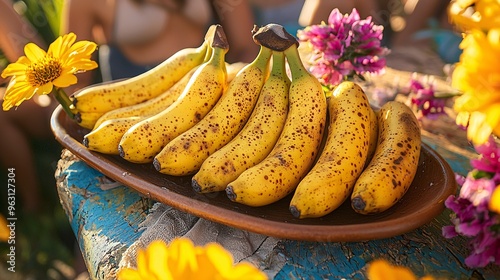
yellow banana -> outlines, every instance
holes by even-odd
[[[83,143],[88,149],[107,154],[119,155],[118,149],[119,143],[124,133],[131,127],[140,121],[146,118],[159,113],[164,110],[174,102],[181,94],[192,76],[198,67],[198,66],[192,70],[178,82],[163,94],[142,103],[113,110],[105,114],[98,119],[93,130],[84,137]],[[227,64],[233,72],[243,67],[243,63]],[[236,75],[232,73],[230,77],[228,72],[228,83]]]
[[[115,109],[104,114],[95,122],[94,130],[100,127],[103,122],[114,119],[120,119],[130,117],[140,117],[145,118],[159,113],[175,102],[181,94],[198,67],[197,65],[179,81],[170,88],[160,95],[141,103],[116,109]]]
[[[84,128],[86,128],[90,130],[94,128],[96,121],[104,114],[100,112],[78,112],[75,116],[75,120],[77,121],[78,125]]]
[[[365,163],[365,169],[373,157],[374,154],[378,143],[378,118],[377,113],[374,109],[370,107],[370,135],[368,153],[367,159]]]
[[[241,69],[247,65],[249,64],[245,62],[236,62],[234,63],[228,63],[226,64],[227,74],[227,83],[230,83]]]
[[[305,69],[300,59],[297,49],[297,45],[293,44],[284,50],[292,75],[292,80],[289,92],[289,110],[283,130],[275,146],[269,155],[258,164],[248,169],[226,187],[226,193],[232,201],[252,206],[263,206],[279,200],[292,192],[303,177],[310,169],[319,151],[319,146],[322,140],[326,117],[326,102],[322,87],[318,80]],[[295,40],[284,28],[278,25],[278,30],[268,29],[281,38],[285,35],[288,41]]]
[[[140,103],[159,95],[164,92],[176,83],[192,69],[203,62],[208,48],[208,40],[205,40],[203,44],[196,48],[186,48],[179,51],[154,68],[144,73],[134,77],[122,80],[96,85],[92,85],[77,92],[73,97],[73,105],[78,112],[104,113],[115,109]],[[206,35],[213,33],[215,27],[211,27]],[[87,128],[92,129],[95,125],[85,124]]]
[[[267,156],[274,146],[280,134],[287,116],[288,108],[288,93],[290,82],[286,74],[284,53],[280,52],[273,52],[273,64],[271,73],[262,88],[259,98],[252,114],[243,128],[233,140],[207,158],[201,166],[199,171],[193,176],[192,181],[193,188],[198,192],[203,193],[209,192],[222,191],[226,188],[227,184],[234,180],[245,170],[261,161]]]
[[[336,87],[328,101],[329,123],[326,142],[318,160],[310,171],[301,181],[297,187],[290,203],[290,212],[297,218],[309,218],[322,217],[336,209],[349,197],[356,180],[363,170],[368,154],[371,129],[370,125],[371,108],[367,97],[360,86],[352,82],[343,82]]]
[[[411,109],[402,103],[395,101],[391,101],[384,104],[378,113],[378,121],[379,127],[378,144],[373,158],[358,179],[354,187],[351,197],[351,206],[357,212],[363,214],[375,214],[386,210],[399,201],[407,191],[413,180],[417,170],[421,147],[421,133],[418,121]]]
[[[197,171],[206,158],[225,145],[235,137],[238,132],[242,129],[250,116],[259,96],[264,83],[268,75],[269,69],[268,65],[272,54],[272,50],[265,47],[261,47],[260,51],[254,61],[246,66],[238,73],[230,84],[220,100],[212,110],[198,123],[193,128],[188,130],[168,143],[154,159],[154,167],[160,172],[166,174],[179,176],[191,174]]]
[[[134,124],[138,122],[143,119],[143,117],[135,116],[130,116],[132,117],[127,117],[115,119],[110,119],[105,121],[96,129],[85,135],[82,144],[91,150],[106,154],[119,155],[118,146],[121,139],[124,133]]]
[[[199,122],[215,105],[222,94],[226,86],[226,75],[225,55],[229,49],[222,26],[218,25],[214,37],[212,56],[209,61],[201,65],[193,75],[179,98],[173,104],[163,111],[155,115],[145,119],[132,126],[123,136],[119,144],[119,155],[130,162],[141,163],[152,162],[153,158],[161,151],[163,147],[173,139]]]

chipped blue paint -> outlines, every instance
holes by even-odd
[[[82,229],[89,230],[99,229],[101,234],[106,236],[110,239],[121,243],[127,246],[131,245],[140,235],[138,224],[144,220],[144,214],[138,211],[125,211],[130,207],[138,203],[141,199],[138,193],[127,187],[122,186],[106,191],[101,190],[98,186],[99,182],[97,178],[105,176],[80,161],[74,163],[62,173],[66,175],[67,185],[71,188],[79,188],[79,191],[72,190],[72,201],[73,209],[71,225],[75,233]],[[109,212],[109,209],[118,209],[118,211]]]
[[[69,215],[70,223],[78,242],[86,263],[91,279],[114,279],[122,253],[135,241],[140,237],[141,231],[138,226],[145,218],[147,209],[143,209],[143,201],[138,193],[127,187],[121,186],[108,190],[99,189],[99,181],[104,175],[80,161],[76,161],[60,174],[66,181],[67,192],[63,198],[70,201],[64,201],[62,205],[68,205],[66,210]]]

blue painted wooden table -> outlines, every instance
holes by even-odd
[[[467,255],[467,240],[460,237],[448,240],[441,236],[441,226],[450,224],[449,211],[445,211],[431,222],[416,230],[396,237],[364,242],[304,242],[289,240],[279,240],[273,250],[285,259],[278,271],[273,274],[275,279],[356,279],[363,278],[367,263],[376,258],[385,258],[396,264],[404,265],[410,268],[419,276],[429,274],[450,279],[500,279],[500,271],[499,267],[488,267],[484,269],[469,269],[464,264],[464,259]],[[125,186],[104,190],[100,187],[104,176],[65,149],[59,162],[56,177],[58,181],[58,191],[62,206],[65,210],[78,241],[92,279],[113,279],[122,254],[143,233],[138,224],[144,221],[154,201],[144,197],[132,189]],[[443,156],[457,173],[466,174],[469,167],[467,154],[458,153],[449,149],[451,144],[442,138],[436,139],[424,134],[424,141]]]
[[[450,224],[450,211],[446,210],[429,223],[413,231],[390,238],[361,242],[309,242],[290,240],[276,240],[267,255],[272,257],[260,267],[275,279],[364,279],[367,264],[374,259],[385,258],[394,264],[407,266],[419,276],[429,275],[447,279],[500,279],[500,267],[491,266],[481,269],[471,269],[465,266],[464,261],[468,254],[467,239],[460,237],[445,239],[441,232],[443,226]],[[155,201],[143,196],[127,186],[120,186],[105,190],[101,187],[105,176],[89,166],[67,150],[63,150],[55,176],[58,182],[57,187],[61,203],[77,238],[90,275],[92,279],[115,279],[117,269],[125,251],[140,238],[144,230],[140,225],[145,221]],[[441,155],[456,173],[464,175],[470,170],[469,160],[474,154],[467,146],[463,133],[449,128],[454,127],[452,123],[428,122],[422,132],[424,142]]]

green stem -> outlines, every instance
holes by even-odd
[[[71,119],[74,119],[75,118],[75,114],[73,110],[71,109],[72,105],[72,101],[70,99],[66,94],[62,88],[55,88],[54,95],[56,99],[62,106],[62,107],[67,114]]]

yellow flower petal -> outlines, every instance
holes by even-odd
[[[49,94],[51,93],[53,88],[53,84],[52,83],[48,83],[46,84],[41,86],[37,88],[35,88],[34,93],[41,95],[45,94]]]
[[[3,102],[2,106],[4,111],[9,111],[13,106],[18,106],[25,100],[31,99],[35,92],[35,88],[31,87],[28,83],[22,81],[18,82],[16,79],[12,79],[7,88],[4,95]]]
[[[29,43],[25,46],[24,51],[25,53],[27,58],[32,62],[30,63],[36,62],[43,59],[46,55],[46,52],[40,48],[40,47],[33,43]]]
[[[469,126],[468,125],[469,119],[470,117],[470,113],[468,112],[459,112],[457,115],[455,120],[457,125],[465,127]]]
[[[147,251],[148,259],[148,270],[151,274],[155,275],[156,279],[164,279],[162,280],[172,279],[172,276],[168,270],[168,250],[167,246],[164,242],[160,240],[156,240],[151,243],[148,247]]]
[[[57,78],[53,81],[53,83],[56,87],[63,88],[77,83],[77,78],[75,75],[71,74],[65,74],[67,75],[62,75]]]
[[[489,208],[490,210],[499,214],[500,214],[500,185],[498,186],[497,186],[493,192],[489,202]]]
[[[227,251],[218,243],[210,243],[205,246],[205,252],[209,260],[214,264],[216,269],[223,275],[228,275],[231,270],[233,266],[234,261],[232,255]]]
[[[369,280],[415,280],[417,279],[413,272],[406,267],[394,266],[385,260],[380,259],[371,262],[368,267],[367,271]]]
[[[123,268],[118,271],[117,278],[119,280],[142,280],[142,279],[138,271],[130,268]]]
[[[474,144],[479,145],[485,143],[488,139],[492,132],[492,128],[486,123],[486,116],[483,112],[477,111],[473,111],[469,120],[469,125],[467,129],[467,135],[468,139],[472,141]]]
[[[170,244],[168,249],[169,253],[168,259],[169,269],[174,279],[191,279],[193,272],[197,271],[199,267],[196,258],[195,247],[193,243],[190,239],[186,238],[177,238],[172,240]]]
[[[267,275],[261,271],[256,268],[255,266],[250,263],[246,262],[242,262],[237,264],[236,264],[234,268],[232,269],[230,275],[225,279],[240,280],[263,280],[268,279]]]
[[[66,51],[70,49],[71,45],[76,41],[76,35],[73,33],[69,33],[59,37],[49,46],[48,53],[49,54],[57,58],[61,59]]]
[[[27,69],[27,65],[26,65],[22,63],[10,63],[2,72],[2,76],[3,78],[7,78],[9,76],[18,76],[25,75]]]

